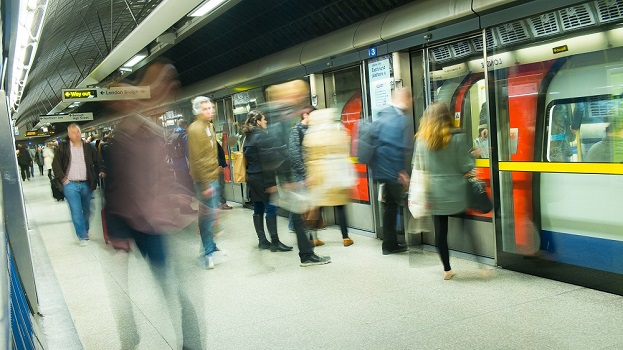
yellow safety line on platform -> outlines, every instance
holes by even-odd
[[[600,174],[623,175],[623,164],[595,163],[561,163],[539,162],[499,162],[499,171],[530,172],[559,173],[577,173]]]

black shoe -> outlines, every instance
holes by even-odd
[[[271,242],[267,240],[264,241],[259,243],[258,245],[258,249],[260,250],[264,250],[271,249]]]
[[[301,259],[300,267],[306,267],[316,265],[320,265],[327,264],[331,262],[331,258],[328,256],[319,256],[315,254],[312,253],[312,255],[306,258]]]
[[[407,251],[408,251],[408,247],[405,245],[403,245],[399,244],[396,248],[388,250],[383,249],[382,255],[388,255],[392,254],[401,253]]]
[[[273,240],[270,247],[271,251],[271,252],[275,252],[279,251],[282,252],[291,251],[293,248],[282,243],[278,240]]]

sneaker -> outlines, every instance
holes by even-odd
[[[214,269],[214,259],[212,255],[205,255],[203,258],[202,263],[202,267],[205,269]]]
[[[88,241],[85,239],[80,239],[79,241],[79,245],[82,247],[84,247],[88,245]]]
[[[331,262],[331,258],[328,256],[319,256],[315,254],[313,254],[309,257],[305,258],[301,260],[300,266],[302,267],[306,267],[316,265],[320,265],[327,264]]]
[[[355,243],[354,242],[351,238],[344,238],[343,241],[344,246],[347,247]]]
[[[219,204],[219,209],[224,210],[229,210],[233,208],[225,203],[224,203],[220,205]]]

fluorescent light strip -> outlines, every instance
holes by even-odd
[[[146,55],[142,54],[138,54],[135,56],[123,65],[123,67],[132,67],[138,63],[146,57]]]
[[[209,0],[202,5],[189,15],[192,17],[200,17],[205,15],[212,11],[220,5],[226,1],[227,0]]]

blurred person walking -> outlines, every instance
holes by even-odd
[[[43,156],[42,149],[39,145],[36,150],[35,157],[35,162],[36,162],[38,166],[40,171],[40,175],[43,176],[44,174],[44,161]]]
[[[53,176],[52,171],[52,164],[54,156],[54,145],[52,142],[48,142],[43,150],[44,169],[47,170],[47,175],[50,180],[52,180]]]
[[[463,216],[468,204],[466,175],[474,169],[475,161],[470,152],[466,135],[455,128],[453,116],[445,103],[437,102],[428,107],[424,113],[417,136],[415,156],[423,160],[422,165],[416,164],[415,169],[426,171],[428,178],[428,184],[427,193],[430,212],[433,216],[433,222],[437,250],[444,267],[444,279],[449,280],[454,274],[450,266],[447,236],[448,232],[448,216],[453,215]]]
[[[30,180],[30,167],[32,163],[32,159],[27,149],[22,145],[18,143],[17,148],[18,152],[17,153],[18,163],[20,170],[22,181]]]
[[[270,122],[268,132],[271,145],[266,150],[261,152],[263,172],[268,176],[275,177],[279,188],[275,187],[266,190],[272,194],[279,193],[279,197],[283,196],[292,198],[298,198],[297,190],[305,187],[305,183],[295,181],[288,151],[288,146],[292,123],[292,119],[300,116],[302,109],[309,104],[310,89],[307,83],[301,80],[297,80],[271,86],[267,90],[269,101],[267,108],[267,115]],[[331,257],[315,255],[313,247],[307,236],[301,213],[293,212],[293,219],[294,229],[296,234],[299,251],[300,265],[303,267],[326,264],[331,262]],[[300,208],[301,203],[289,203]],[[294,208],[286,208],[292,212]],[[278,198],[281,203],[282,198]]]
[[[406,245],[398,243],[397,239],[396,224],[397,213],[404,199],[406,189],[409,183],[408,164],[408,146],[412,137],[408,132],[406,112],[411,108],[412,100],[411,91],[406,88],[394,90],[392,97],[392,104],[379,112],[379,117],[373,130],[373,138],[376,142],[373,157],[374,161],[371,165],[374,180],[383,185],[384,190],[383,215],[383,233],[382,254],[386,255],[408,251]]]
[[[293,170],[294,180],[298,182],[305,181],[307,169],[306,169],[302,143],[306,132],[308,128],[309,114],[316,109],[312,106],[306,106],[301,113],[301,119],[293,128],[290,134],[288,149],[290,156]],[[290,231],[294,231],[294,225],[293,214],[289,213],[289,223],[288,227]],[[320,240],[317,245],[322,245]]]
[[[281,251],[279,252],[291,251],[293,248],[282,243],[279,239],[277,229],[277,207],[270,202],[270,194],[267,190],[276,186],[275,175],[265,174],[262,161],[265,160],[267,155],[262,153],[268,151],[271,146],[272,142],[269,135],[266,130],[267,126],[267,121],[265,115],[259,111],[254,110],[249,113],[244,125],[243,130],[246,136],[244,142],[243,151],[247,164],[246,178],[249,197],[253,204],[254,213],[253,218],[254,227],[259,241],[258,247],[260,250],[269,249],[273,252]],[[265,214],[266,226],[272,240],[268,242],[264,229],[264,216]]]
[[[115,249],[128,251],[132,240],[148,264],[165,299],[178,340],[183,349],[204,349],[199,318],[201,314],[195,308],[174,274],[175,260],[169,259],[168,232],[186,227],[193,221],[194,215],[178,215],[179,203],[189,203],[192,197],[173,191],[171,184],[174,180],[167,162],[163,129],[139,112],[167,102],[179,86],[176,69],[170,63],[157,61],[141,72],[141,77],[138,86],[149,86],[151,94],[150,100],[127,100],[110,102],[109,106],[125,117],[119,122],[102,151],[107,162],[107,179],[105,189],[105,216],[110,240]],[[129,299],[123,298],[112,301],[123,348],[136,348],[140,340]],[[121,283],[124,288],[128,288],[128,254],[115,254],[117,259],[125,259],[125,270],[121,270]],[[117,86],[133,86],[119,82]]]
[[[350,201],[352,189],[356,182],[354,174],[354,169],[349,157],[349,138],[342,124],[338,121],[339,115],[338,111],[333,108],[312,111],[309,117],[309,128],[303,143],[307,172],[307,182],[314,205],[318,207],[335,207],[344,247],[350,246],[354,243],[348,234],[347,220],[345,207]]]
[[[94,147],[82,140],[80,127],[73,123],[67,127],[68,140],[59,144],[54,157],[52,165],[55,177],[62,181],[64,195],[69,206],[74,227],[81,246],[86,246],[89,239],[90,202],[92,193],[96,188],[99,177],[105,177],[104,166],[101,156]]]
[[[215,130],[212,121],[215,115],[215,108],[213,103],[208,97],[200,96],[192,100],[193,112],[198,118],[188,127],[189,168],[191,176],[194,181],[197,197],[200,203],[199,212],[199,229],[202,242],[204,255],[202,263],[205,269],[214,269],[214,260],[213,253],[218,250],[214,240],[214,226],[217,215],[219,192],[219,177],[218,150]]]

